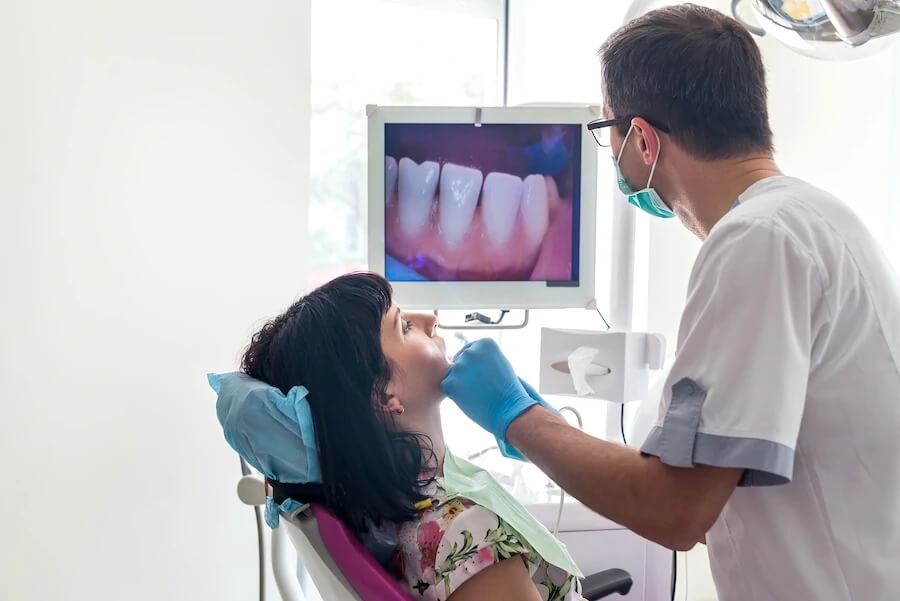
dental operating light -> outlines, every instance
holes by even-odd
[[[865,57],[882,50],[897,40],[900,29],[900,0],[749,0],[759,26],[746,21],[739,10],[742,0],[732,0],[732,11],[735,17],[742,21],[753,34],[760,36],[769,34],[796,52],[822,60],[848,60]]]

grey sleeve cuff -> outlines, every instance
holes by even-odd
[[[732,468],[744,468],[745,471],[739,482],[739,486],[768,486],[785,484],[791,481],[794,459],[794,451],[788,447],[779,443],[760,439],[721,436],[696,432],[693,437],[690,464],[668,460],[663,449],[663,428],[654,427],[641,449],[642,454],[658,456],[665,464],[681,467],[692,467],[698,464]]]
[[[676,383],[672,388],[672,398],[662,427],[657,427],[650,433],[641,450],[643,454],[658,456],[664,464],[679,467],[692,467],[698,464],[725,467],[746,469],[738,486],[766,486],[784,484],[790,482],[793,470],[794,450],[779,443],[761,439],[713,435],[699,432],[700,418],[707,391],[688,377]]]

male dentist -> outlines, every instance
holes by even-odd
[[[673,549],[686,550],[705,540],[720,601],[895,601],[900,598],[900,282],[865,226],[841,201],[803,181],[783,175],[773,159],[764,70],[758,48],[741,24],[717,12],[689,4],[649,12],[618,30],[601,49],[606,119],[588,125],[600,144],[610,146],[622,189],[630,203],[661,219],[675,216],[704,242],[694,266],[679,333],[677,357],[667,381],[657,423],[640,452],[594,438],[571,427],[519,381],[494,342],[482,340],[463,348],[443,384],[444,390],[470,418],[519,451],[584,504],[644,537]]]

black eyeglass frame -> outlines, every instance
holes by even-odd
[[[626,124],[630,123],[633,119],[640,117],[645,119],[649,124],[665,133],[670,133],[670,128],[652,120],[636,115],[629,115],[612,119],[599,119],[589,122],[586,126],[587,130],[592,132],[593,137],[599,146],[604,147],[610,147],[601,143],[597,136],[593,131],[598,129]]]

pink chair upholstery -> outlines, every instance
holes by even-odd
[[[314,583],[322,591],[316,578],[316,570],[324,581],[333,581],[334,587],[327,597],[327,601],[351,599],[365,601],[414,601],[412,596],[385,571],[353,533],[333,514],[323,506],[312,504],[307,507],[306,518],[298,521],[294,515],[289,518],[290,526],[298,525],[310,552],[316,553],[324,571],[310,569]],[[589,576],[582,581],[581,596],[590,601],[594,601],[615,594],[626,595],[630,592],[633,582],[629,573],[620,569],[609,569]],[[303,558],[300,548],[304,543],[295,539],[289,530],[289,535]]]
[[[365,547],[351,531],[325,507],[313,503],[310,508],[317,525],[323,543],[334,562],[361,598],[365,601],[412,601],[412,597],[392,578],[372,556]]]

